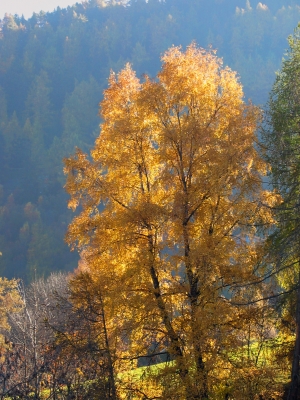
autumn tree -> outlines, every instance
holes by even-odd
[[[67,277],[60,273],[50,275],[47,280],[41,279],[35,279],[30,285],[25,286],[23,282],[19,282],[18,290],[21,308],[18,312],[10,312],[8,318],[10,329],[7,339],[9,342],[9,354],[2,362],[0,366],[2,370],[7,370],[9,374],[6,384],[6,390],[0,395],[21,396],[27,397],[33,394],[36,399],[41,398],[43,390],[47,382],[46,377],[50,375],[56,362],[55,357],[47,350],[53,345],[54,339],[54,332],[47,326],[46,321],[50,325],[54,320],[57,325],[61,324],[66,315],[58,307],[56,297],[64,295],[67,291]]]
[[[104,399],[117,400],[114,370],[114,355],[111,349],[107,332],[104,306],[100,286],[92,280],[87,272],[78,272],[71,278],[69,290],[62,296],[57,297],[59,313],[62,318],[60,322],[54,321],[50,322],[49,326],[55,334],[55,339],[48,353],[50,357],[49,370],[52,374],[52,391],[58,393],[60,389],[68,397],[75,396],[81,399]],[[51,364],[51,354],[54,360]],[[63,382],[64,388],[60,388]]]
[[[10,330],[9,315],[12,315],[21,311],[22,305],[21,299],[17,290],[18,284],[17,280],[8,280],[5,278],[0,278],[0,397],[3,398],[3,394],[7,392],[7,382],[15,365],[14,360],[10,359],[10,363],[5,363],[10,357],[11,347],[9,342],[7,338]],[[0,256],[2,256],[1,250],[0,252]]]
[[[0,345],[2,345],[4,341],[4,335],[10,328],[8,320],[8,315],[16,313],[20,311],[22,307],[21,300],[17,288],[18,284],[17,280],[9,280],[5,278],[0,278]],[[2,252],[0,250],[0,256],[2,256]]]
[[[279,284],[287,293],[281,306],[281,312],[283,324],[282,328],[286,331],[289,326],[288,332],[295,336],[291,370],[291,383],[288,396],[289,400],[298,399],[300,386],[300,367],[299,363],[300,351],[300,284],[299,211],[300,200],[299,193],[300,188],[299,137],[300,110],[299,106],[300,90],[300,30],[299,25],[293,35],[289,37],[289,44],[290,48],[275,81],[271,92],[267,114],[269,124],[264,133],[265,143],[268,149],[267,157],[272,166],[272,183],[282,195],[283,202],[276,210],[276,217],[278,221],[278,228],[271,238],[271,248]]]
[[[4,279],[0,281],[0,302],[1,320],[0,327],[5,336],[0,336],[0,399],[8,398],[15,399],[26,398],[45,399],[69,398],[112,400],[117,400],[114,370],[114,348],[109,346],[110,339],[107,334],[105,313],[103,299],[101,295],[101,287],[90,278],[88,272],[79,271],[71,277],[60,273],[52,274],[46,279],[36,279],[26,286],[21,282],[9,281]],[[70,288],[70,278],[72,283]]]
[[[249,300],[245,285],[260,280],[264,272],[260,262],[262,257],[263,233],[258,227],[272,223],[271,207],[279,200],[274,193],[262,189],[262,177],[266,172],[267,166],[255,149],[255,132],[260,116],[259,108],[244,103],[242,88],[235,73],[225,66],[213,51],[206,51],[191,44],[184,52],[178,47],[172,47],[162,57],[163,67],[154,80],[146,76],[141,82],[128,64],[118,75],[111,73],[100,111],[103,123],[90,157],[78,149],[75,155],[65,161],[67,177],[66,189],[71,196],[69,206],[74,209],[80,206],[80,211],[69,227],[67,240],[73,247],[84,252],[90,275],[102,288],[102,295],[113,312],[108,327],[112,335],[119,334],[119,346],[116,350],[120,360],[119,369],[129,370],[133,362],[143,355],[167,353],[171,361],[152,378],[159,385],[132,383],[125,372],[119,390],[135,390],[141,398],[203,399],[212,398],[222,383],[230,380],[231,369],[227,353],[241,345],[240,339],[245,312],[238,306]],[[257,289],[250,292],[258,299],[261,292]],[[218,398],[228,396],[228,387]]]

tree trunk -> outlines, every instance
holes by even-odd
[[[108,367],[109,373],[110,393],[109,395],[112,400],[116,400],[117,398],[117,394],[115,382],[114,371],[113,361],[112,359],[108,335],[106,324],[105,312],[104,307],[102,295],[100,292],[100,296],[101,312],[103,328],[104,332],[105,346],[107,357]]]
[[[149,269],[153,286],[155,299],[156,299],[157,306],[161,316],[162,320],[167,332],[168,338],[170,342],[169,349],[170,353],[174,356],[176,361],[180,377],[183,383],[186,388],[186,400],[194,400],[194,398],[189,395],[190,389],[189,391],[190,385],[185,383],[187,382],[189,372],[185,365],[184,359],[184,355],[180,343],[180,339],[178,335],[175,331],[172,325],[171,320],[161,293],[160,287],[160,283],[158,277],[155,267],[155,248],[153,241],[153,237],[151,233],[149,233],[148,238],[148,246],[150,262]]]
[[[199,334],[197,326],[197,318],[196,318],[198,303],[197,305],[200,294],[199,283],[199,277],[193,271],[192,265],[190,263],[190,253],[189,236],[187,226],[184,222],[183,225],[184,252],[186,268],[189,284],[189,297],[191,308],[191,323],[193,340],[193,345],[196,367],[196,372],[197,376],[193,385],[189,389],[191,393],[191,399],[196,400],[203,400],[208,399],[208,391],[207,372],[205,366],[201,345],[199,342]],[[186,210],[185,215],[185,219],[186,221],[188,212]]]
[[[294,351],[292,363],[291,383],[287,400],[298,400],[299,385],[300,381],[299,376],[299,372],[300,350],[300,274],[299,272],[298,281],[297,295],[296,306],[296,335]]]

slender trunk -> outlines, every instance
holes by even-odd
[[[106,323],[104,307],[103,303],[102,294],[100,294],[101,313],[105,340],[105,345],[107,354],[108,362],[109,376],[110,388],[111,394],[110,392],[110,397],[112,400],[116,400],[117,398],[116,386],[115,383],[114,370],[109,343],[107,330]]]
[[[297,297],[296,310],[296,335],[294,351],[292,363],[291,383],[288,396],[288,400],[298,400],[299,385],[300,381],[299,376],[299,372],[300,350],[300,274],[299,272],[298,281]]]
[[[39,388],[37,364],[38,355],[37,354],[37,328],[36,323],[37,325],[36,316],[35,314],[34,316],[34,321],[32,330],[33,330],[32,334],[33,334],[32,342],[33,348],[33,354],[34,356],[33,365],[34,363],[33,367],[34,385],[35,399],[38,399],[39,397]]]
[[[190,244],[188,226],[191,218],[191,214],[189,198],[189,189],[192,177],[191,172],[191,164],[192,158],[190,158],[189,169],[190,169],[188,177],[185,173],[182,148],[183,144],[181,142],[177,149],[179,162],[179,176],[182,186],[184,198],[182,212],[182,230],[184,245],[184,254],[186,271],[189,283],[189,298],[191,309],[191,321],[192,341],[196,370],[196,377],[193,381],[193,384],[187,389],[190,393],[188,398],[195,400],[203,400],[208,399],[208,391],[207,372],[205,367],[205,363],[203,359],[201,344],[199,340],[199,334],[197,320],[197,310],[200,293],[199,284],[199,277],[197,272],[193,268],[190,257]],[[178,120],[180,131],[181,127],[180,117],[178,113]]]
[[[196,378],[193,384],[190,389],[193,393],[192,392],[193,399],[203,400],[208,398],[208,389],[207,374],[203,357],[201,345],[199,341],[199,333],[197,325],[197,314],[198,302],[200,294],[199,285],[199,280],[196,274],[193,273],[192,266],[190,262],[190,250],[188,230],[186,224],[183,224],[183,231],[185,259],[186,269],[190,287],[189,296],[191,307],[191,323],[193,347],[196,367]]]
[[[153,286],[154,290],[154,294],[157,304],[159,310],[165,327],[167,331],[170,342],[170,350],[171,354],[175,356],[180,377],[184,383],[188,376],[188,371],[185,365],[182,349],[180,343],[180,339],[178,335],[175,331],[172,325],[170,317],[165,305],[164,299],[162,298],[159,279],[155,267],[155,251],[153,239],[153,235],[149,233],[148,238],[148,247],[150,258],[150,263],[149,268]],[[187,400],[192,400],[192,398],[187,398]]]

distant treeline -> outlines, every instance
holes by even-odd
[[[52,270],[73,270],[77,263],[77,256],[69,251],[63,240],[70,216],[66,206],[67,197],[63,188],[64,182],[62,158],[73,153],[76,145],[86,151],[90,148],[99,132],[98,104],[106,87],[110,69],[118,71],[128,62],[132,63],[138,75],[147,74],[154,76],[160,68],[159,57],[172,44],[185,46],[194,40],[202,47],[212,46],[230,67],[238,72],[245,89],[245,96],[257,104],[264,104],[287,45],[286,38],[293,30],[300,18],[300,8],[295,1],[269,0],[264,2],[237,0],[166,0],[132,1],[125,6],[114,1],[91,0],[65,9],[57,8],[55,12],[34,14],[28,21],[19,16],[6,15],[0,23],[0,247],[0,275],[30,279],[33,275],[49,274]]]

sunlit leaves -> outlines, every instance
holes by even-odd
[[[103,123],[90,158],[80,151],[66,161],[67,189],[71,196],[70,205],[74,210],[80,205],[80,211],[69,228],[67,241],[84,253],[85,264],[96,281],[103,286],[103,296],[107,298],[107,306],[114,309],[112,337],[124,337],[126,346],[116,346],[122,360],[118,368],[129,369],[127,359],[136,360],[148,353],[168,353],[172,359],[183,389],[180,399],[206,398],[214,389],[220,366],[227,361],[223,349],[239,346],[240,333],[247,325],[235,303],[242,303],[260,295],[258,290],[245,297],[244,285],[261,279],[259,265],[262,258],[263,232],[257,228],[274,223],[270,207],[279,201],[277,194],[262,190],[261,177],[269,167],[260,157],[255,147],[255,132],[261,113],[254,105],[244,103],[242,88],[235,73],[224,67],[213,51],[205,51],[192,44],[185,51],[174,46],[162,56],[162,68],[154,81],[146,76],[141,82],[128,64],[118,75],[111,73],[100,111]],[[161,390],[161,398],[175,398],[170,391]],[[161,375],[171,374],[169,367]]]

